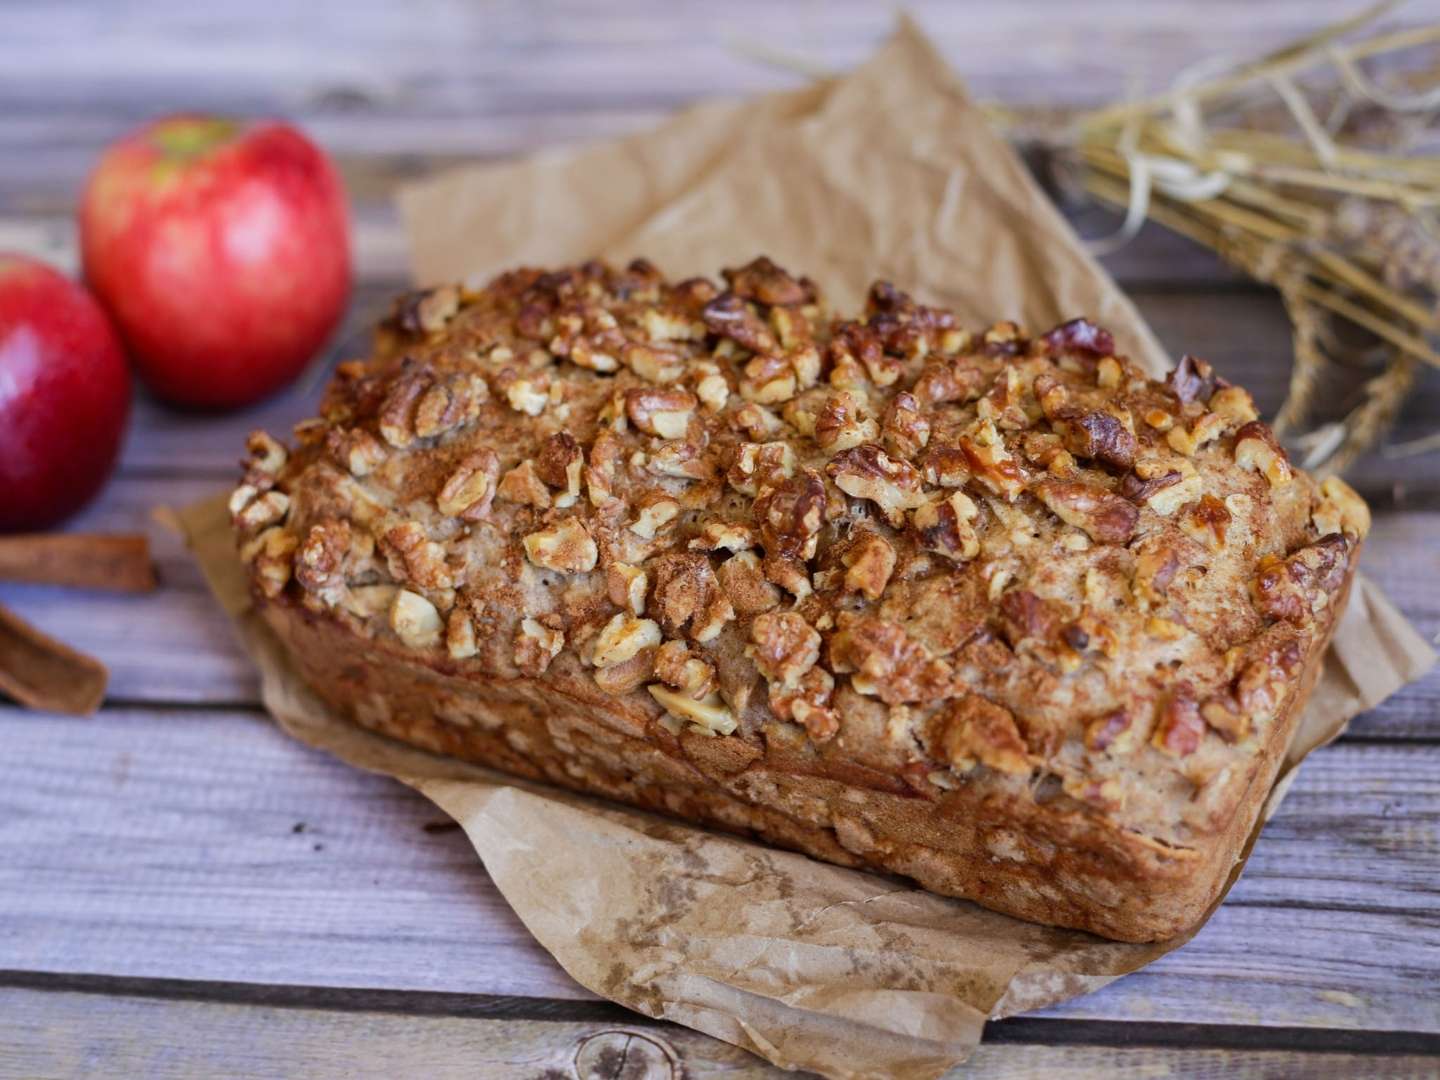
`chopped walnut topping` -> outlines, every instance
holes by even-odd
[[[1131,711],[1123,707],[1117,707],[1089,722],[1085,730],[1085,744],[1091,751],[1118,753],[1127,753],[1134,749],[1135,738],[1138,733]]]
[[[435,497],[437,509],[443,514],[460,518],[467,521],[474,521],[484,516],[496,494],[496,479],[499,473],[499,460],[494,452],[486,448],[474,452],[465,457],[447,479]]]
[[[249,472],[259,473],[272,477],[277,476],[286,463],[288,456],[285,447],[265,431],[257,429],[251,432],[247,438],[246,443],[249,460],[243,463]]]
[[[461,660],[476,656],[478,648],[473,621],[468,613],[458,606],[450,611],[447,621],[445,635],[445,642],[448,655],[455,660]]]
[[[755,496],[764,488],[774,487],[793,476],[797,465],[797,460],[793,449],[787,442],[764,443],[741,443],[735,460],[727,475],[730,486],[743,494]]]
[[[766,305],[797,306],[813,302],[816,298],[815,286],[807,278],[796,279],[766,256],[760,256],[740,269],[726,269],[722,273],[733,293],[742,298]]]
[[[625,397],[626,414],[638,429],[648,434],[670,439],[684,438],[692,415],[698,403],[694,395],[685,390],[671,387],[658,388],[635,388],[627,391]]]
[[[1026,641],[1047,643],[1054,639],[1063,620],[1055,602],[1043,599],[1027,589],[1011,588],[1000,597],[999,604],[1002,630],[1006,639],[1013,648]]]
[[[930,721],[930,742],[939,757],[957,771],[968,771],[978,762],[991,769],[1014,775],[1030,775],[1032,768],[1027,746],[1021,736],[1013,715],[1003,707],[975,694],[966,694],[948,704]]]
[[[551,508],[551,493],[538,476],[533,462],[526,460],[507,472],[500,480],[496,489],[496,497],[502,500],[529,506],[542,510]]]
[[[816,472],[807,469],[766,491],[754,504],[753,515],[759,525],[761,543],[770,558],[805,562],[814,556],[827,504],[824,482]]]
[[[1236,436],[1234,455],[1236,463],[1242,467],[1263,474],[1272,488],[1283,487],[1291,481],[1293,475],[1284,451],[1275,440],[1270,428],[1259,421],[1253,421],[1241,427]]]
[[[657,557],[649,565],[653,578],[653,587],[647,608],[659,621],[668,638],[685,634],[700,643],[713,639],[728,621],[734,618],[734,609],[718,581],[708,559],[702,554],[675,552]]]
[[[542,384],[530,379],[521,378],[510,382],[505,389],[506,400],[514,410],[529,416],[539,416],[545,409],[549,401],[548,391]]]
[[[706,304],[702,312],[703,321],[708,329],[719,336],[733,341],[742,347],[756,353],[773,354],[778,345],[770,331],[745,301],[735,293],[725,293]]]
[[[522,621],[514,643],[514,664],[524,674],[536,679],[545,673],[551,661],[564,648],[565,636],[561,629],[547,625],[534,618],[526,617]]]
[[[839,715],[831,706],[835,682],[833,676],[819,666],[809,668],[791,687],[780,681],[770,682],[768,700],[772,710],[778,718],[801,724],[813,742],[826,742],[839,732]]]
[[[659,647],[661,640],[660,627],[653,621],[621,613],[613,616],[593,642],[592,663],[599,668],[607,668],[630,660],[643,650]]]
[[[958,445],[975,479],[991,491],[1012,501],[1025,487],[1026,478],[1016,459],[1006,449],[993,423],[982,420],[973,425],[968,434],[960,437]]]
[[[245,531],[259,531],[283,521],[289,512],[290,497],[279,490],[271,490],[259,495],[251,485],[242,485],[234,491],[229,504],[233,522],[238,529]]]
[[[1091,411],[1078,416],[1068,422],[1066,446],[1075,456],[1099,461],[1119,469],[1128,469],[1133,465],[1137,446],[1136,437],[1121,418],[1108,411]]]
[[[272,527],[260,533],[245,544],[240,551],[241,561],[252,566],[256,581],[263,595],[271,598],[278,597],[290,580],[293,554],[298,546],[297,538],[280,527]]]
[[[935,552],[955,561],[971,560],[980,552],[979,538],[973,524],[980,512],[971,499],[961,491],[957,490],[944,497],[926,503],[911,513],[911,524],[923,549]]]
[[[1240,426],[1258,419],[1258,413],[1251,395],[1241,387],[1230,386],[1216,391],[1210,396],[1209,407],[1213,413],[1222,417],[1231,425]]]
[[[899,528],[904,525],[904,512],[922,506],[925,501],[922,475],[907,462],[893,458],[877,445],[865,444],[843,452],[832,459],[825,469],[840,490],[853,497],[867,499],[876,504],[892,527]]]
[[[406,522],[388,528],[380,539],[387,558],[392,576],[398,582],[411,583],[428,590],[441,590],[453,587],[454,581],[445,559],[445,549],[442,545],[429,539],[424,526],[416,522]]]
[[[417,649],[428,649],[439,643],[444,624],[436,607],[426,598],[414,592],[400,588],[395,594],[389,612],[390,627],[406,646]]]
[[[716,365],[706,363],[694,365],[694,370],[701,373],[694,390],[698,399],[710,412],[717,413],[724,409],[728,401],[730,389],[727,381]]]
[[[690,319],[682,314],[657,308],[646,308],[641,315],[641,325],[648,339],[653,342],[694,341],[702,339],[705,335],[706,329],[703,323]]]
[[[1127,543],[1134,533],[1140,515],[1133,503],[1120,496],[1085,483],[1048,479],[1036,483],[1032,489],[1041,502],[1064,522],[1081,529],[1098,543]]]
[[[327,437],[327,447],[331,447],[335,458],[355,477],[362,478],[370,474],[386,460],[387,452],[384,445],[371,434],[362,430],[343,432],[332,430]]]
[[[943,660],[932,658],[920,643],[912,639],[900,625],[880,618],[841,613],[838,631],[830,638],[828,647],[832,670],[838,674],[853,672],[852,685],[858,692],[874,694],[888,705],[941,699],[950,693],[952,671]]]
[[[753,621],[751,629],[751,644],[746,651],[768,681],[792,689],[798,685],[800,678],[818,662],[821,643],[820,634],[801,616],[792,611],[760,615]]]
[[[649,587],[649,577],[644,569],[629,564],[616,562],[610,565],[606,570],[607,595],[611,602],[637,616],[643,614]]]
[[[1222,547],[1226,542],[1232,516],[1221,500],[1207,493],[1195,502],[1186,506],[1180,516],[1178,523],[1184,533],[1212,550]]]
[[[560,494],[553,499],[554,505],[559,508],[567,508],[575,504],[580,494],[583,463],[583,456],[575,439],[567,432],[562,431],[549,436],[542,444],[534,463],[534,474],[550,488],[560,489]]]
[[[666,384],[678,380],[685,373],[685,358],[680,354],[668,349],[634,343],[629,343],[624,348],[622,354],[625,365],[639,377],[653,383]]]
[[[652,697],[670,714],[682,720],[688,721],[705,733],[718,736],[732,734],[738,725],[736,719],[717,694],[712,694],[701,700],[696,700],[686,695],[672,691],[658,684],[645,687]]]
[[[908,460],[914,459],[928,444],[931,432],[930,422],[923,413],[914,395],[902,391],[893,398],[885,413],[883,427],[885,448],[894,456]]]
[[[1060,325],[1047,332],[1041,339],[1051,354],[1072,353],[1094,358],[1111,357],[1115,350],[1114,339],[1110,332],[1084,318],[1075,318]]]
[[[1096,371],[1096,378],[1097,386],[1103,389],[1114,389],[1120,386],[1124,376],[1124,371],[1119,361],[1114,356],[1106,356],[1099,361]]]
[[[1162,710],[1151,744],[1158,750],[1173,757],[1183,757],[1193,753],[1199,748],[1205,732],[1205,726],[1190,684],[1182,681],[1168,698]]]
[[[678,517],[681,509],[680,504],[676,499],[662,492],[652,492],[642,497],[636,517],[629,525],[630,531],[647,540],[653,540],[658,532]]]
[[[756,542],[754,531],[747,526],[733,522],[715,521],[706,524],[701,528],[700,534],[689,542],[689,549],[708,551],[727,550],[733,553],[753,548]]]
[[[1168,375],[1165,381],[1166,386],[1183,405],[1194,401],[1208,401],[1217,387],[1224,382],[1215,376],[1213,369],[1208,363],[1189,354],[1184,354],[1176,367]]]
[[[894,547],[879,534],[872,532],[863,532],[853,541],[842,557],[843,565],[847,568],[844,580],[846,590],[862,593],[869,600],[879,600],[895,568],[896,558]]]
[[[714,691],[716,686],[716,672],[714,666],[699,656],[680,641],[667,641],[658,648],[654,660],[654,675],[671,688],[695,700],[702,700]]]
[[[1331,596],[1344,582],[1348,564],[1349,544],[1343,535],[1332,533],[1313,544],[1301,548],[1283,560],[1271,556],[1261,562],[1261,570],[1255,582],[1257,605],[1263,614],[1274,619],[1282,619],[1298,625],[1309,622],[1329,603]]]
[[[453,377],[430,386],[420,397],[416,406],[413,421],[413,433],[420,438],[429,438],[441,435],[474,421],[482,404],[489,398],[488,386],[481,376],[472,374]]]
[[[598,560],[598,550],[595,542],[581,522],[577,518],[570,517],[523,537],[523,546],[530,562],[540,567],[562,573],[578,573],[593,570]]]
[[[414,443],[416,436],[414,429],[414,413],[417,400],[429,387],[431,381],[429,372],[408,361],[400,376],[394,381],[388,394],[381,406],[379,414],[379,428],[381,435],[389,445],[398,449],[406,449]]]
[[[1198,417],[1189,427],[1177,426],[1173,427],[1167,432],[1166,441],[1171,448],[1188,457],[1192,456],[1207,443],[1220,436],[1227,426],[1227,419],[1216,412],[1207,412]]]
[[[1320,485],[1322,498],[1312,511],[1312,520],[1319,536],[1337,533],[1346,533],[1363,539],[1369,533],[1371,518],[1367,504],[1350,486],[1338,477],[1331,476]]]
[[[863,416],[862,406],[852,393],[841,391],[831,396],[822,406],[815,419],[814,436],[819,447],[828,454],[851,449],[867,442],[871,442],[879,437],[879,428],[874,420]]]
[[[393,318],[398,329],[411,334],[433,334],[441,332],[460,309],[460,293],[458,287],[447,285],[425,290],[413,292],[401,297],[397,304]]]
[[[780,604],[781,595],[778,589],[765,578],[760,560],[754,551],[743,551],[722,563],[716,571],[717,577],[728,599],[738,614],[746,617],[772,610]]]
[[[318,597],[329,607],[338,604],[345,594],[345,567],[353,549],[373,548],[373,541],[364,533],[357,534],[347,520],[326,519],[317,523],[310,528],[295,554],[294,575],[302,588]],[[355,554],[364,554],[360,549]]]

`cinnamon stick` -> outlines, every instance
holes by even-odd
[[[157,582],[145,535],[111,535],[54,533],[0,536],[0,580],[134,592],[148,591],[155,588]]]
[[[0,605],[0,690],[21,704],[34,709],[78,715],[94,714],[103,699],[108,677],[107,669],[97,660],[50,637]]]

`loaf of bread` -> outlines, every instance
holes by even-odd
[[[1036,336],[1009,322],[974,332],[882,282],[853,319],[829,313],[815,285],[762,258],[713,280],[667,281],[648,263],[507,272],[485,288],[441,287],[404,296],[379,331],[373,358],[340,364],[317,418],[296,426],[292,451],[260,431],[230,508],[257,605],[317,694],[357,724],[418,746],[765,840],[840,864],[885,870],[1016,916],[1134,942],[1162,939],[1191,927],[1216,899],[1260,812],[1344,604],[1369,516],[1363,501],[1337,479],[1320,485],[1291,466],[1248,395],[1190,356],[1160,382],[1124,359],[1107,331],[1079,318]]]

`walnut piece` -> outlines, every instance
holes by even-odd
[[[859,592],[869,600],[879,600],[895,568],[896,554],[890,543],[876,532],[865,532],[858,536],[842,555],[842,562],[846,569],[844,584],[846,591]]]
[[[1312,520],[1319,536],[1337,533],[1349,534],[1363,539],[1369,532],[1371,521],[1370,512],[1366,503],[1352,487],[1338,477],[1333,476],[1325,479],[1320,488],[1322,498],[1312,510]]]
[[[1268,426],[1258,421],[1253,421],[1241,427],[1236,436],[1234,457],[1237,464],[1265,476],[1271,488],[1283,487],[1292,481],[1293,474],[1285,454]]]
[[[892,457],[874,443],[861,445],[845,451],[833,458],[826,467],[826,471],[834,480],[837,487],[848,495],[874,502],[892,527],[899,528],[904,525],[905,511],[914,509],[924,504],[923,478],[919,472],[907,462]]]
[[[415,649],[428,649],[439,643],[444,624],[436,607],[427,598],[403,588],[396,591],[389,611],[389,622],[392,629],[406,646]]]
[[[1030,775],[1032,767],[1027,748],[1012,714],[1008,710],[978,695],[967,694],[947,704],[930,722],[931,744],[943,761],[958,771],[969,771],[977,762],[997,771],[1018,776]]]
[[[526,617],[522,621],[514,643],[514,663],[523,674],[537,678],[545,673],[551,661],[563,648],[565,639],[563,631],[556,627],[549,626],[534,618]]]
[[[479,520],[488,511],[496,493],[496,479],[499,473],[499,461],[494,451],[484,448],[467,455],[445,481],[435,498],[437,509],[443,514],[469,521]]]
[[[1107,490],[1084,483],[1045,478],[1033,485],[1032,489],[1041,502],[1065,523],[1081,529],[1093,540],[1100,543],[1124,544],[1133,536],[1139,517],[1138,510],[1132,502]]]
[[[522,541],[528,559],[532,564],[561,573],[579,573],[593,570],[598,560],[598,547],[581,521],[569,516],[548,527],[529,534]]]
[[[626,414],[638,429],[648,434],[670,439],[679,439],[685,436],[690,420],[698,403],[694,395],[682,389],[666,387],[634,388],[627,391],[625,397]]]
[[[634,617],[623,612],[612,617],[594,640],[592,661],[597,668],[608,668],[630,660],[643,650],[658,647],[662,641],[659,625],[652,620]]]
[[[1169,696],[1162,710],[1151,744],[1159,751],[1173,757],[1183,757],[1193,753],[1198,749],[1205,734],[1205,724],[1202,718],[1191,685],[1182,681]]]
[[[801,616],[792,611],[760,615],[752,624],[750,637],[752,643],[745,651],[768,681],[790,689],[796,687],[801,677],[818,663],[821,643],[820,634]]]
[[[645,688],[650,694],[668,713],[697,727],[704,733],[712,735],[730,735],[737,727],[736,719],[717,694],[712,694],[701,700],[696,700],[684,694],[673,691],[659,684],[653,684]]]
[[[956,490],[941,498],[925,503],[911,513],[911,525],[923,549],[937,553],[957,562],[972,559],[980,552],[980,540],[973,523],[980,513],[975,504],[963,491]]]

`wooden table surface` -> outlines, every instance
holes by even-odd
[[[695,1076],[772,1076],[758,1060],[702,1036],[639,1018],[578,988],[531,939],[495,891],[462,836],[417,794],[290,742],[258,710],[255,677],[177,540],[151,522],[152,507],[200,498],[232,483],[243,434],[257,425],[281,431],[314,406],[316,380],[240,416],[183,417],[141,398],[118,475],[73,528],[150,532],[164,587],[141,598],[0,585],[0,602],[108,663],[113,677],[103,713],[81,721],[0,707],[0,1077],[148,1075],[583,1077],[668,1076],[671,1053]],[[865,2],[581,5],[413,0],[405,5],[248,3],[117,5],[10,0],[0,36],[0,244],[74,266],[73,198],[99,147],[139,120],[175,108],[281,113],[297,118],[340,158],[355,204],[360,279],[350,323],[352,336],[405,281],[404,248],[389,197],[397,183],[441,165],[640,129],[690,100],[796,85],[798,75],[747,59],[735,42],[790,51],[836,68],[858,61],[888,29],[890,9]],[[992,1027],[970,1068],[977,1075],[1437,1075],[1440,1056],[1440,675],[1433,674],[1354,722],[1345,738],[1312,757],[1227,903],[1189,946],[1097,993]],[[1028,105],[1089,103],[1160,83],[1205,54],[1272,46],[1356,8],[1348,2],[914,5],[978,95]],[[1173,237],[1153,230],[1108,261],[1170,349],[1205,355],[1273,410],[1282,395],[1290,346],[1279,302]],[[1394,460],[1375,454],[1351,474],[1377,512],[1364,563],[1428,638],[1440,632],[1440,454]],[[1440,423],[1440,379],[1428,372],[1394,437],[1415,437]]]

